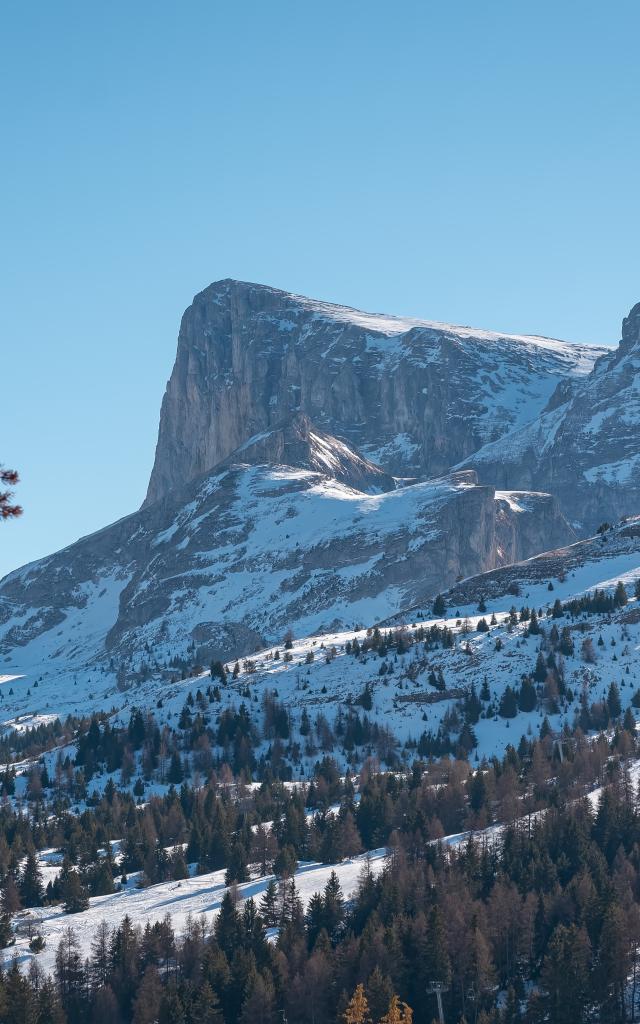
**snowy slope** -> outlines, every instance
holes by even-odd
[[[611,682],[618,683],[624,708],[640,684],[640,604],[633,596],[636,581],[640,576],[640,518],[611,531],[606,540],[582,542],[514,566],[477,576],[456,586],[448,593],[449,609],[445,619],[434,620],[426,608],[416,608],[409,620],[397,615],[388,628],[404,625],[411,641],[416,627],[447,624],[455,633],[454,648],[425,650],[423,641],[409,643],[404,654],[391,649],[381,657],[371,651],[357,658],[346,650],[355,638],[362,645],[372,629],[347,629],[295,640],[285,661],[281,644],[255,653],[249,661],[241,661],[239,675],[220,685],[220,702],[215,712],[245,704],[260,730],[262,721],[262,697],[275,690],[289,709],[295,736],[304,709],[314,721],[319,712],[332,724],[352,711],[362,713],[359,702],[367,683],[371,686],[372,705],[367,718],[390,729],[393,734],[356,752],[357,762],[372,753],[386,759],[390,751],[410,762],[415,755],[415,744],[423,731],[437,732],[444,719],[455,707],[465,689],[488,681],[494,711],[507,684],[517,689],[523,675],[533,672],[539,650],[549,651],[545,636],[527,635],[527,624],[506,625],[509,609],[525,606],[542,609],[541,621],[547,635],[552,624],[569,626],[575,641],[575,654],[563,658],[565,681],[573,693],[571,700],[561,701],[555,714],[543,701],[539,709],[506,720],[494,714],[482,717],[474,728],[479,742],[473,758],[502,752],[508,743],[517,743],[522,735],[537,734],[545,713],[556,730],[573,722],[584,689],[590,704],[605,697]],[[4,724],[13,724],[15,714],[37,714],[119,707],[123,723],[134,705],[150,707],[159,719],[174,725],[188,695],[207,688],[209,673],[173,683],[163,675],[153,677],[124,692],[100,688],[100,675],[82,678],[72,688],[61,675],[42,680],[36,692],[32,674],[3,685]],[[550,620],[546,614],[557,598],[564,602],[600,587],[612,592],[621,579],[631,596],[627,605],[612,613]],[[305,776],[321,752],[318,745],[295,764],[295,772]],[[441,671],[447,688],[440,693],[428,682],[431,670]],[[597,658],[587,664],[581,651],[584,639],[593,640]],[[497,620],[488,633],[477,632],[478,619],[494,616]],[[481,614],[476,606],[483,597],[487,611]]]
[[[123,690],[148,676],[148,667],[178,658],[207,665],[213,659],[245,655],[281,638],[288,627],[299,635],[373,622],[428,598],[457,577],[485,570],[538,550],[549,537],[562,543],[573,535],[549,496],[532,496],[525,507],[495,496],[493,488],[477,486],[473,472],[401,487],[338,440],[308,430],[303,452],[295,439],[296,456],[316,469],[273,464],[247,465],[244,460],[263,454],[264,439],[243,450],[219,470],[185,489],[50,557],[16,571],[0,583],[0,664],[4,675],[24,675],[32,683],[39,679],[39,712],[62,711],[75,711],[87,691],[118,704]],[[288,441],[283,454],[292,457]],[[369,490],[358,490],[348,479]]]
[[[184,934],[189,916],[196,922],[204,921],[211,928],[227,888],[224,881],[225,870],[195,876],[178,882],[172,881],[140,889],[136,887],[137,876],[132,875],[127,886],[114,894],[92,898],[88,910],[72,915],[65,914],[62,906],[46,907],[24,912],[18,918],[18,936],[14,945],[1,951],[2,963],[8,964],[16,954],[22,966],[35,959],[46,972],[53,971],[57,946],[70,925],[76,933],[82,949],[88,951],[100,923],[105,920],[110,927],[117,926],[127,914],[136,925],[144,926],[147,921],[154,923],[169,914],[173,928],[178,935]],[[300,863],[295,876],[296,888],[305,909],[313,893],[322,891],[332,871],[336,871],[346,899],[355,892],[360,875],[367,865],[374,874],[384,867],[386,850],[376,850],[368,854],[333,865],[306,862]],[[258,902],[274,875],[258,877],[237,887],[240,901],[253,898]],[[29,951],[28,926],[46,938],[46,948],[37,957]]]

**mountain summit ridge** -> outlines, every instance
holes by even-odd
[[[145,504],[151,503],[175,488],[211,470],[253,436],[276,427],[298,413],[306,414],[320,429],[344,441],[392,476],[428,478],[441,475],[484,445],[539,415],[560,382],[583,377],[606,350],[533,336],[504,334],[422,320],[367,313],[255,284],[224,279],[199,292],[182,317],[175,363],[162,403],[157,448]]]

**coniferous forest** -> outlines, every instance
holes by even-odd
[[[0,982],[0,1019],[7,1024],[183,1022],[187,1024],[288,1021],[293,1024],[429,1022],[438,1015],[434,986],[440,986],[446,1020],[498,1024],[635,1020],[640,1006],[638,947],[640,943],[640,804],[626,766],[635,751],[635,736],[621,724],[610,739],[587,740],[578,729],[560,745],[549,736],[509,748],[504,758],[484,761],[476,771],[461,759],[417,761],[409,772],[381,773],[372,760],[356,775],[341,775],[330,756],[320,760],[311,783],[293,788],[276,779],[249,788],[236,778],[211,776],[199,789],[185,781],[144,802],[110,782],[80,815],[72,813],[62,782],[44,779],[27,815],[7,801],[0,810],[3,943],[11,943],[10,917],[23,909],[60,904],[65,913],[51,976],[37,964],[43,938],[34,930],[31,940],[32,962],[26,971],[9,954]],[[142,923],[125,916],[117,925],[99,924],[89,948],[82,948],[74,931],[74,915],[87,908],[89,897],[112,893],[134,874],[140,887],[224,868],[227,887],[218,915],[190,918],[184,934],[175,934],[170,916]],[[332,864],[384,845],[389,853],[380,872],[364,858],[355,894],[346,899],[335,872],[304,908],[296,890],[296,867],[306,859]],[[122,736],[93,719],[77,749],[81,763],[104,757],[105,736],[115,750]],[[52,846],[66,851],[55,882],[43,885],[36,852]],[[271,873],[273,879],[259,897],[240,899],[239,885]],[[133,713],[126,735],[153,728]]]

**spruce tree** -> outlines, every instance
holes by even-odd
[[[271,879],[268,884],[260,902],[260,912],[268,927],[273,927],[277,926],[279,918],[278,901],[278,887],[275,879]]]
[[[614,681],[610,685],[607,696],[607,705],[611,719],[618,719],[622,710],[619,689]]]
[[[614,605],[617,607],[624,607],[628,602],[628,595],[625,587],[623,581],[618,581],[614,594]]]
[[[223,897],[218,915],[215,922],[214,931],[215,939],[222,950],[230,957],[232,957],[240,942],[241,933],[240,920],[231,894],[228,890]]]
[[[210,984],[206,980],[203,985],[199,988],[191,1007],[190,1018],[192,1024],[223,1024],[223,1018],[219,999]]]
[[[394,994],[392,981],[388,975],[383,973],[378,965],[376,966],[370,976],[366,984],[366,994],[372,1017],[376,1021],[381,1019],[389,1007],[392,998]]]
[[[70,870],[65,881],[63,895],[65,912],[69,914],[74,914],[86,910],[89,906],[89,899],[88,892],[76,870]]]
[[[43,888],[42,879],[35,851],[31,850],[28,853],[24,868],[19,883],[19,890],[21,901],[24,907],[38,907],[42,905],[43,899]]]
[[[500,700],[498,712],[501,717],[506,718],[515,718],[518,712],[518,701],[515,693],[511,686],[507,686]]]

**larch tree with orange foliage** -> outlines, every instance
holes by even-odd
[[[353,995],[344,1012],[343,1017],[345,1024],[372,1024],[367,1000],[365,994],[363,985],[359,984],[356,988]]]
[[[391,999],[388,1011],[381,1019],[379,1024],[412,1024],[413,1016],[413,1010],[405,1003],[400,1001],[397,995],[394,994]]]

